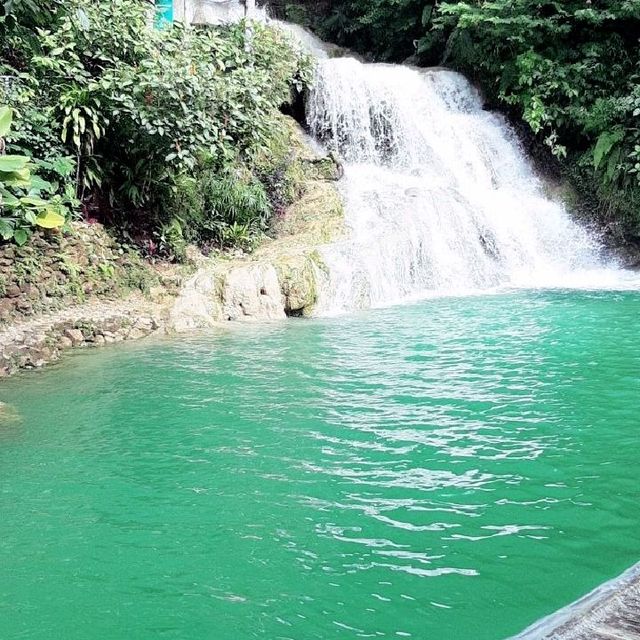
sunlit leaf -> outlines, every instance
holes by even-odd
[[[64,225],[65,221],[65,218],[53,209],[49,208],[44,213],[39,215],[36,220],[36,224],[40,227],[50,229],[58,228]]]
[[[5,155],[0,157],[0,171],[9,172],[15,172],[24,169],[27,165],[29,161],[29,158],[25,156],[15,155]]]
[[[0,109],[0,138],[8,136],[12,121],[12,111],[10,107],[6,106],[2,106]]]

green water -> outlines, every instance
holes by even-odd
[[[451,640],[502,640],[639,561],[640,357],[640,294],[555,292],[436,300],[344,318],[292,322],[118,347],[71,357],[63,365],[1,383],[0,400],[11,403],[21,419],[0,421],[0,639],[297,639],[405,638]]]

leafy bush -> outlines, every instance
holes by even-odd
[[[4,105],[0,110],[0,238],[6,241],[12,240],[19,245],[25,244],[35,228],[54,229],[63,226],[71,213],[70,207],[73,203],[71,198],[55,195],[56,188],[54,184],[45,180],[33,171],[38,167],[52,170],[54,166],[45,162],[32,161],[29,157],[21,155],[6,155],[2,153],[4,144],[3,140],[9,133],[12,120],[12,110]]]
[[[311,28],[326,40],[353,49],[373,59],[400,62],[415,53],[414,41],[423,35],[423,14],[426,21],[430,16],[425,7],[431,4],[421,0],[342,0],[276,0],[269,3],[269,7],[275,7],[283,17]]]
[[[170,209],[179,213],[165,229],[165,235],[173,252],[179,255],[182,242],[194,242],[204,246],[222,248],[237,246],[244,249],[250,249],[258,235],[268,228],[272,213],[271,203],[264,187],[251,173],[242,168],[228,169],[221,173],[214,173],[205,165],[190,175],[184,175],[178,180],[170,200]]]
[[[3,65],[13,79],[10,100],[17,114],[17,127],[8,142],[28,155],[54,148],[53,156],[72,153],[75,159],[75,190],[89,216],[103,219],[133,237],[152,234],[177,242],[179,225],[184,239],[207,237],[216,215],[227,224],[249,224],[218,213],[207,217],[200,208],[197,216],[182,212],[171,195],[193,179],[200,190],[205,181],[201,168],[205,164],[215,183],[229,187],[229,167],[251,166],[269,144],[277,126],[278,108],[310,79],[310,62],[281,31],[254,23],[250,48],[246,44],[246,24],[200,30],[177,25],[159,30],[150,27],[150,4],[142,0],[73,0],[65,3],[24,0],[24,5],[0,25],[6,36]],[[52,12],[52,28],[42,28],[39,12],[26,9],[47,5]],[[263,227],[266,213],[261,210],[258,227]],[[204,224],[203,228],[189,229],[189,224]]]

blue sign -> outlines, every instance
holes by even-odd
[[[156,27],[161,28],[166,25],[173,23],[173,0],[157,0],[156,5],[156,17],[155,21]]]

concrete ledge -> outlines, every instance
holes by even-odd
[[[640,562],[619,577],[602,585],[581,599],[534,624],[511,640],[640,640]]]

